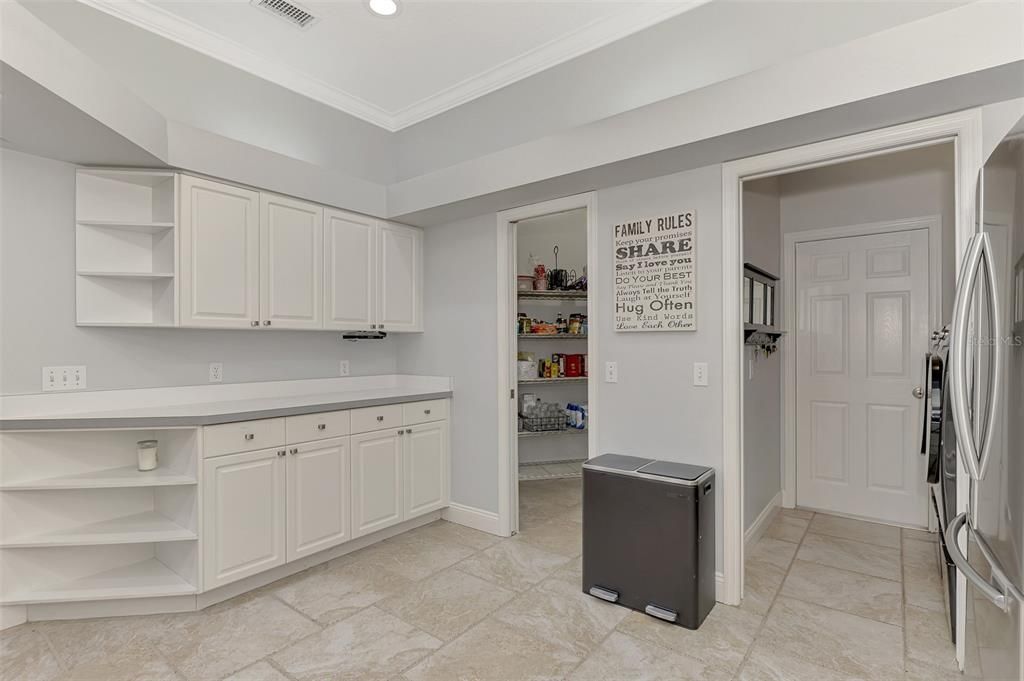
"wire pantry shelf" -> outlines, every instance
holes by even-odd
[[[518,299],[549,300],[571,300],[586,301],[588,295],[587,291],[517,291]]]

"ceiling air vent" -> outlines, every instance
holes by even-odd
[[[284,0],[251,0],[251,4],[289,22],[302,29],[307,28],[320,19],[298,4]]]

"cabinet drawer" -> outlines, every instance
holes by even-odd
[[[224,424],[205,427],[203,455],[207,458],[231,453],[275,447],[285,444],[285,418],[275,418]]]
[[[403,404],[403,425],[412,425],[445,419],[448,415],[447,411],[447,401],[442,399],[440,400],[432,400]]]
[[[402,405],[388,405],[351,410],[351,429],[352,433],[368,432],[403,425]]]
[[[288,443],[298,443],[348,435],[350,431],[350,413],[348,410],[286,417],[286,433]]]

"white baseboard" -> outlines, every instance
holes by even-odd
[[[6,629],[23,623],[27,621],[27,611],[26,606],[2,606],[0,609],[0,630]]]
[[[497,513],[452,502],[447,509],[442,510],[442,518],[450,522],[499,536],[506,536],[501,533],[499,518]]]
[[[779,491],[761,512],[749,528],[745,529],[744,542],[745,548],[748,548],[754,544],[760,539],[779,511],[782,501],[783,492]]]

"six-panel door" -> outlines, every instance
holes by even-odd
[[[439,509],[447,506],[448,471],[447,456],[448,423],[441,421],[414,426],[405,429],[404,442],[404,467],[406,516],[410,517]]]
[[[260,241],[261,265],[260,314],[261,326],[275,328],[302,329],[317,329],[323,327],[323,208],[317,205],[263,192],[260,203]]]
[[[377,270],[376,243],[377,228],[375,220],[366,217],[328,208],[325,212],[324,233],[325,246],[324,273],[324,327],[329,329],[350,330],[370,330],[376,327]]]
[[[352,457],[353,535],[359,537],[395,524],[403,520],[403,476],[402,453],[404,435],[393,429],[355,435],[351,438]]]
[[[422,241],[422,234],[420,230],[390,223],[381,223],[379,228],[380,270],[378,278],[380,290],[379,297],[378,326],[386,331],[422,331],[422,273],[420,269]]]
[[[287,470],[287,560],[291,560],[329,548],[350,539],[350,491],[348,438],[338,438],[289,447]]]
[[[286,520],[285,449],[274,448],[204,459],[204,563],[204,590],[215,588],[286,563]]]
[[[205,326],[223,328],[250,328],[259,318],[260,268],[259,217],[259,193],[250,190],[204,179],[183,175],[181,179],[181,203],[180,224],[181,246],[180,322],[184,326]]]

